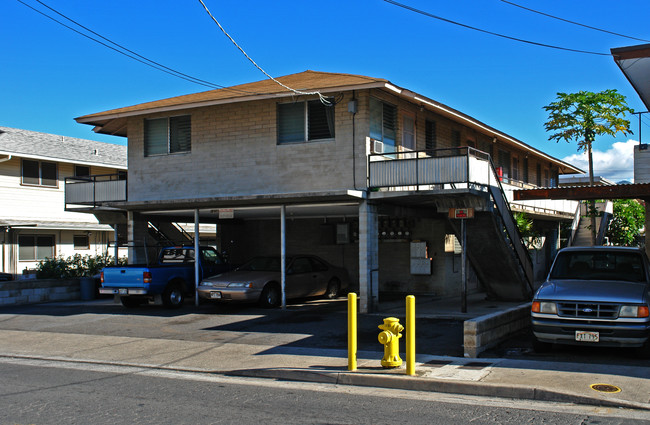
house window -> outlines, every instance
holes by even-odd
[[[53,258],[55,250],[54,235],[19,235],[19,261],[31,261],[44,260],[47,258]]]
[[[187,152],[191,152],[191,116],[182,116],[144,120],[144,156],[162,155]]]
[[[416,150],[415,127],[415,121],[412,116],[404,115],[403,117],[403,121],[402,148],[409,150]]]
[[[23,159],[21,170],[22,183],[28,185],[35,185],[53,187],[58,187],[58,180],[57,165],[56,163]]]
[[[510,171],[511,163],[511,157],[509,152],[499,149],[498,152],[498,159],[497,164],[502,170],[502,176],[505,178],[509,178],[511,175]]]
[[[384,144],[384,152],[395,152],[396,140],[397,107],[383,102],[377,99],[370,97],[370,138],[380,141]]]
[[[437,134],[436,122],[427,120],[425,123],[425,150],[433,150],[437,148]]]
[[[541,187],[542,185],[542,177],[541,166],[542,165],[538,164],[536,166],[536,182],[537,186]]]
[[[86,177],[90,176],[90,168],[89,166],[85,166],[75,165],[74,172],[74,176],[77,177]]]
[[[460,147],[461,145],[461,135],[460,131],[454,130],[452,130],[452,146],[455,147]]]
[[[529,183],[529,168],[528,159],[526,156],[523,161],[523,180],[525,183]]]
[[[548,169],[544,169],[544,179],[543,181],[544,187],[548,187],[550,186],[549,171]]]
[[[518,157],[512,157],[512,177],[514,180],[518,180],[520,179],[519,172],[519,161]]]
[[[320,100],[312,100],[312,101],[278,104],[277,112],[278,114],[278,144],[295,143],[302,143],[306,142],[331,139],[335,137],[334,128],[334,107],[323,104]]]
[[[73,237],[73,241],[74,249],[77,250],[88,250],[90,247],[89,240],[89,236],[87,235],[74,235]]]

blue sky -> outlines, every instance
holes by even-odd
[[[552,155],[585,168],[574,144],[550,142],[543,126],[548,114],[541,108],[554,100],[557,92],[598,91],[614,88],[628,97],[628,104],[639,112],[646,109],[611,57],[571,52],[525,44],[466,29],[409,11],[380,0],[277,1],[204,0],[217,19],[248,53],[274,77],[308,70],[349,73],[380,77],[451,106]],[[126,143],[122,138],[94,134],[90,126],[75,123],[73,117],[173,96],[207,90],[206,88],[150,68],[83,37],[37,13],[15,0],[3,0],[0,9],[2,20],[0,27],[0,125],[115,143]],[[191,76],[226,86],[260,80],[266,77],[251,65],[208,17],[198,0],[174,1],[146,0],[42,0],[44,3],[98,33],[146,57]],[[606,53],[612,48],[645,43],[600,32],[541,16],[498,0],[465,0],[445,1],[399,0],[400,2],[435,15],[508,36],[574,49]],[[613,32],[650,40],[650,3],[646,0],[621,1],[589,0],[511,0],[519,5]],[[638,120],[634,116],[632,124],[635,136],[597,139],[593,147],[598,154],[595,172],[615,180],[632,177],[631,140],[638,140]],[[642,133],[644,143],[650,141],[650,115],[645,115]],[[22,1],[64,21],[35,0]]]

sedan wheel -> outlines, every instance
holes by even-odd
[[[334,279],[332,279],[328,284],[328,286],[325,294],[326,298],[330,299],[334,299],[338,297],[340,292],[340,284],[338,280]]]
[[[262,307],[268,308],[277,307],[280,303],[280,290],[276,285],[272,284],[267,284],[264,288],[261,295],[260,299],[260,303]]]

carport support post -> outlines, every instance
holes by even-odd
[[[461,288],[461,312],[466,314],[467,310],[467,257],[466,255],[467,249],[466,245],[467,241],[466,232],[467,234],[466,225],[466,220],[461,218],[461,240],[462,238],[461,247],[461,281],[462,279]]]
[[[378,303],[378,221],[377,206],[369,203],[366,199],[359,204],[359,277],[360,313],[367,313],[375,311]]]
[[[280,266],[281,272],[281,307],[283,310],[286,309],[286,296],[285,292],[286,276],[286,206],[282,204],[281,209],[281,233],[280,237],[281,247],[281,262]]]
[[[194,213],[194,245],[195,259],[194,263],[195,281],[194,283],[195,287],[194,296],[195,294],[195,306],[198,307],[199,306],[198,287],[200,282],[199,267],[200,256],[199,241],[199,210],[195,208]]]

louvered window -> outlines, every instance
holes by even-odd
[[[427,120],[425,124],[425,150],[433,150],[437,148],[437,126],[435,121],[431,121]]]
[[[380,141],[384,144],[383,149],[385,153],[390,152],[395,152],[396,141],[397,119],[397,108],[391,105],[374,98],[370,98],[370,138]]]
[[[329,106],[324,104],[319,100],[313,100],[313,101],[279,104],[277,109],[278,117],[278,144],[299,143],[314,141],[333,139],[335,137],[334,128],[334,106]]]
[[[191,151],[191,117],[188,115],[167,118],[151,119],[145,119],[144,126],[144,152],[145,156],[163,155],[167,154],[189,152]]]

